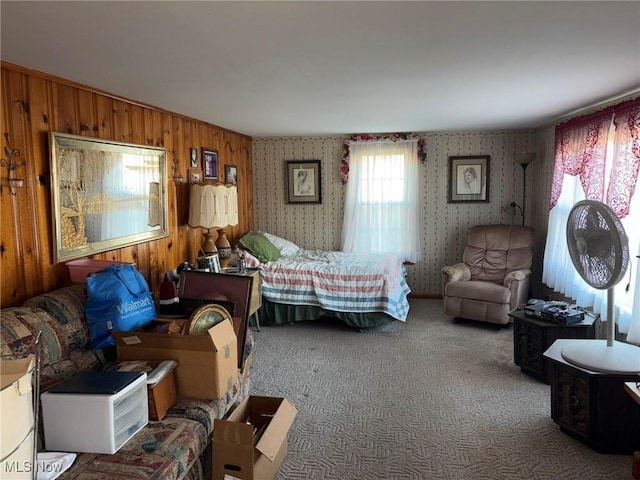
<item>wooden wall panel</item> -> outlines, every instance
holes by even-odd
[[[0,168],[0,233],[0,307],[19,305],[30,297],[70,283],[66,265],[53,263],[53,236],[52,231],[49,150],[49,132],[63,132],[139,144],[162,146],[167,149],[169,220],[169,236],[165,239],[140,244],[99,254],[93,258],[119,261],[134,261],[152,289],[157,292],[164,273],[184,261],[195,262],[202,238],[202,229],[188,227],[190,147],[197,148],[200,168],[202,147],[214,148],[219,152],[218,175],[224,180],[224,164],[232,164],[238,167],[240,224],[229,230],[228,237],[232,242],[254,228],[251,145],[251,138],[239,133],[138,102],[16,65],[1,62],[1,134],[8,133],[13,147],[20,150],[18,175],[26,178],[25,187],[10,195],[6,168]],[[174,156],[177,162],[177,172],[184,177],[183,183],[174,183]],[[4,152],[5,142],[1,136],[2,148]]]
[[[5,180],[1,185],[2,189],[0,210],[2,226],[2,243],[0,250],[2,261],[1,271],[2,275],[1,290],[3,298],[7,298],[11,301],[18,297],[20,293],[14,284],[4,281],[7,278],[16,279],[19,283],[24,283],[24,272],[22,268],[23,263],[18,260],[22,258],[23,238],[20,227],[19,208],[19,198],[27,198],[23,192],[18,192],[15,196],[10,194],[7,182]],[[19,89],[21,82],[20,76],[12,72],[2,71],[2,102],[4,107],[2,111],[3,133],[8,131],[9,124],[14,127],[9,133],[12,148],[17,147],[22,129],[21,110],[15,99],[22,98],[22,92],[16,89],[16,84]],[[24,169],[18,169],[18,176],[20,176]],[[21,163],[23,157],[16,160]],[[12,237],[19,241],[11,241]],[[2,173],[7,171],[2,167]],[[2,159],[6,160],[6,156],[3,155]],[[4,138],[0,138],[0,141],[4,142]]]
[[[39,234],[41,227],[50,230],[52,225],[51,206],[48,186],[49,170],[49,160],[48,133],[51,105],[51,98],[49,85],[42,79],[34,77],[28,77],[30,132],[31,139],[24,146],[31,149],[24,152],[25,159],[33,159],[25,165],[26,185],[34,185],[34,188],[29,190],[29,204],[33,206],[33,210],[36,221],[29,224],[37,243],[33,244],[37,250],[34,256],[38,258],[48,259],[50,264],[53,259],[52,243],[47,241]],[[57,276],[54,269],[45,269],[42,262],[36,262],[34,266],[35,270],[33,274],[41,277],[45,289],[50,290],[56,287]]]

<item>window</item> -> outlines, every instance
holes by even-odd
[[[626,340],[640,344],[640,278],[638,272],[636,256],[640,254],[640,195],[634,195],[640,159],[640,100],[627,102],[591,115],[578,118],[557,127],[554,178],[543,269],[543,282],[555,290],[573,299],[582,307],[591,307],[606,320],[607,292],[590,287],[578,274],[569,256],[566,244],[566,225],[569,214],[575,203],[586,198],[607,203],[620,218],[628,238],[629,245],[630,267],[625,276],[615,287],[615,313],[620,332],[629,334]]]
[[[347,252],[392,253],[409,262],[416,262],[420,260],[418,190],[419,179],[418,140],[407,140],[405,141],[377,141],[355,142],[350,145],[349,181],[347,186],[343,224],[342,250]]]

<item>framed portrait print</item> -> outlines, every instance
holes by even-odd
[[[218,151],[202,147],[202,158],[204,174],[204,180],[218,179]]]
[[[192,184],[200,183],[201,181],[201,171],[198,169],[190,169],[189,172],[189,183]]]
[[[197,168],[198,166],[197,148],[191,147],[190,150],[190,164],[192,168]]]
[[[453,156],[449,157],[449,192],[448,203],[458,203],[489,202],[489,170],[490,156],[484,155],[482,156]]]
[[[237,166],[235,165],[225,165],[225,183],[238,186],[237,185]]]
[[[294,204],[318,204],[322,202],[321,193],[321,171],[320,160],[300,160],[298,161],[286,161],[287,203]]]

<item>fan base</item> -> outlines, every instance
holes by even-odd
[[[562,349],[561,353],[563,358],[567,361],[575,365],[592,371],[608,373],[640,373],[640,348],[630,344],[614,341],[612,346],[607,346],[606,340],[576,340]]]

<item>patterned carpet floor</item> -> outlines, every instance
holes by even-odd
[[[410,313],[406,323],[398,322],[365,331],[352,329],[334,319],[266,327],[255,333],[256,344],[255,359],[252,369],[252,395],[286,396],[298,408],[299,413],[289,434],[289,452],[276,478],[282,480],[334,479],[338,480],[437,479],[473,480],[496,479],[557,480],[631,479],[632,456],[599,454],[563,433],[550,418],[550,387],[522,373],[513,362],[512,326],[500,329],[477,322],[456,323],[443,314],[441,301],[412,299]]]

